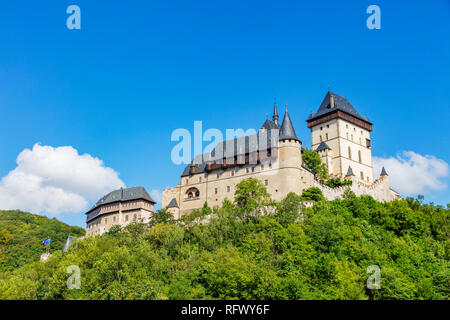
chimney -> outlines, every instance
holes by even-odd
[[[192,165],[190,167],[190,174],[195,174],[195,167],[196,166]]]
[[[330,108],[334,108],[334,96],[330,94]]]

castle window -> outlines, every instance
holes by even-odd
[[[261,170],[264,170],[264,165],[261,165]]]
[[[199,182],[202,182],[202,177],[199,177]]]
[[[227,192],[230,192],[230,186],[227,186]]]
[[[249,173],[249,168],[246,168],[246,173]]]
[[[256,171],[255,170],[255,167],[252,167],[252,172]]]
[[[351,140],[353,141],[353,133],[351,136]]]
[[[320,129],[322,132],[323,127],[321,125]]]
[[[215,194],[219,193],[218,192],[218,190],[219,189],[215,188]]]
[[[265,186],[268,186],[268,180],[265,180]]]
[[[328,133],[326,133],[326,140],[328,140]]]
[[[186,179],[185,182],[185,184],[188,184],[188,179]]]
[[[349,138],[348,131],[346,134],[346,139],[348,139]]]
[[[133,220],[136,221],[137,217],[137,216],[138,215],[134,214]]]
[[[104,219],[104,223],[106,226],[107,222],[107,218]]]
[[[348,129],[348,124],[346,124],[346,128]]]
[[[359,140],[359,144],[362,144],[362,141],[360,137]]]
[[[128,215],[125,216],[125,221],[128,221]]]
[[[322,142],[322,135],[320,135],[319,138],[320,138],[320,142]]]
[[[366,139],[366,147],[369,148],[371,147],[370,139]]]
[[[116,219],[116,218],[114,215],[113,220],[114,223]]]
[[[348,150],[348,156],[351,161],[352,158],[351,151],[351,147],[349,145]]]
[[[190,188],[186,191],[185,198],[190,199],[198,198],[200,195],[200,193],[198,189],[194,187],[192,188]]]
[[[359,162],[362,163],[362,158],[360,149],[358,152]]]
[[[217,178],[218,180],[220,175],[218,174],[217,174]]]
[[[272,168],[272,163],[270,162],[269,164],[269,168]]]
[[[363,181],[364,179],[364,175],[362,171],[360,172],[361,178]]]
[[[327,124],[327,128],[329,128],[329,124]]]
[[[235,173],[233,169],[231,172],[231,176],[234,176]]]

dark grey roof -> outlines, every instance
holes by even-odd
[[[357,118],[370,123],[369,119],[360,115],[347,99],[335,93],[328,91],[319,108],[317,112],[311,114],[307,120],[309,121],[324,115],[335,111],[336,110],[340,110],[345,112]],[[333,97],[334,103],[334,108],[330,108],[330,95],[334,96]]]
[[[297,137],[287,110],[286,110],[282,125],[280,130],[279,139],[279,140],[283,140],[290,139],[300,141]]]
[[[354,174],[352,170],[351,166],[349,166],[348,169],[346,176],[354,176]]]
[[[279,129],[280,127],[281,126],[274,121],[267,119],[264,123],[261,128],[263,128],[267,130],[275,129]]]
[[[172,198],[168,205],[167,204],[167,208],[171,208],[174,207],[179,208],[179,207],[175,198]]]
[[[120,202],[125,201],[140,199],[146,200],[155,204],[156,203],[150,196],[147,192],[144,187],[132,187],[130,188],[122,188],[111,192],[106,195],[99,200],[94,206],[91,210],[97,207],[102,205],[120,201]]]
[[[328,149],[331,150],[331,148],[323,141],[322,141],[317,148],[316,151],[319,151],[317,152]]]
[[[388,175],[383,165],[382,170],[380,176],[387,175]]]
[[[207,162],[211,162],[223,159],[224,158],[230,159],[239,155],[243,155],[258,151],[263,151],[277,147],[279,138],[279,129],[271,129],[269,130],[259,131],[257,134],[246,136],[220,142],[218,144],[211,152],[195,156],[191,163],[185,167],[181,177],[188,176],[190,175],[190,169],[193,165],[195,169],[194,174],[205,172]]]

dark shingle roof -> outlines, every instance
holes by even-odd
[[[354,174],[352,170],[351,166],[349,166],[348,169],[346,176],[354,176]]]
[[[267,119],[262,126],[262,128],[266,129],[267,130],[275,129],[279,129],[280,127],[281,126],[274,121]]]
[[[319,151],[317,152],[327,149],[331,150],[331,148],[323,141],[322,141],[317,148],[316,151]]]
[[[382,170],[380,176],[387,175],[388,175],[383,165]]]
[[[131,200],[142,199],[146,200],[155,204],[156,203],[150,196],[147,192],[144,187],[133,187],[129,188],[122,188],[111,192],[106,195],[99,200],[94,206],[91,210],[99,206],[119,201],[127,201]]]
[[[277,129],[260,131],[256,134],[237,138],[220,142],[218,144],[211,152],[195,156],[193,161],[188,165],[185,168],[181,176],[182,177],[190,175],[190,169],[192,165],[195,167],[194,174],[205,172],[207,162],[211,162],[227,158],[229,159],[239,155],[243,155],[258,151],[263,151],[277,147],[278,145],[279,130]]]
[[[336,110],[340,110],[345,112],[357,118],[370,123],[369,119],[360,115],[347,99],[335,93],[328,91],[319,108],[317,112],[311,114],[307,120],[309,121],[324,115],[335,111]],[[334,108],[330,108],[330,95],[333,95],[334,104]]]
[[[280,130],[279,139],[279,140],[283,140],[290,139],[300,141],[297,137],[287,110],[286,110],[282,125]]]
[[[167,208],[171,208],[174,207],[179,208],[179,207],[175,198],[172,198],[168,205],[167,204]]]

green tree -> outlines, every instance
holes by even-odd
[[[258,216],[262,213],[267,211],[268,207],[272,205],[271,197],[266,188],[261,181],[255,178],[249,178],[243,180],[236,185],[235,197],[234,200],[235,204],[238,209],[240,215],[244,217],[254,216]]]
[[[326,165],[324,164],[323,164],[317,151],[313,150],[309,151],[310,150],[305,150],[302,154],[302,159],[306,166],[312,171],[316,178],[320,179],[321,181],[325,181],[328,177]]]

